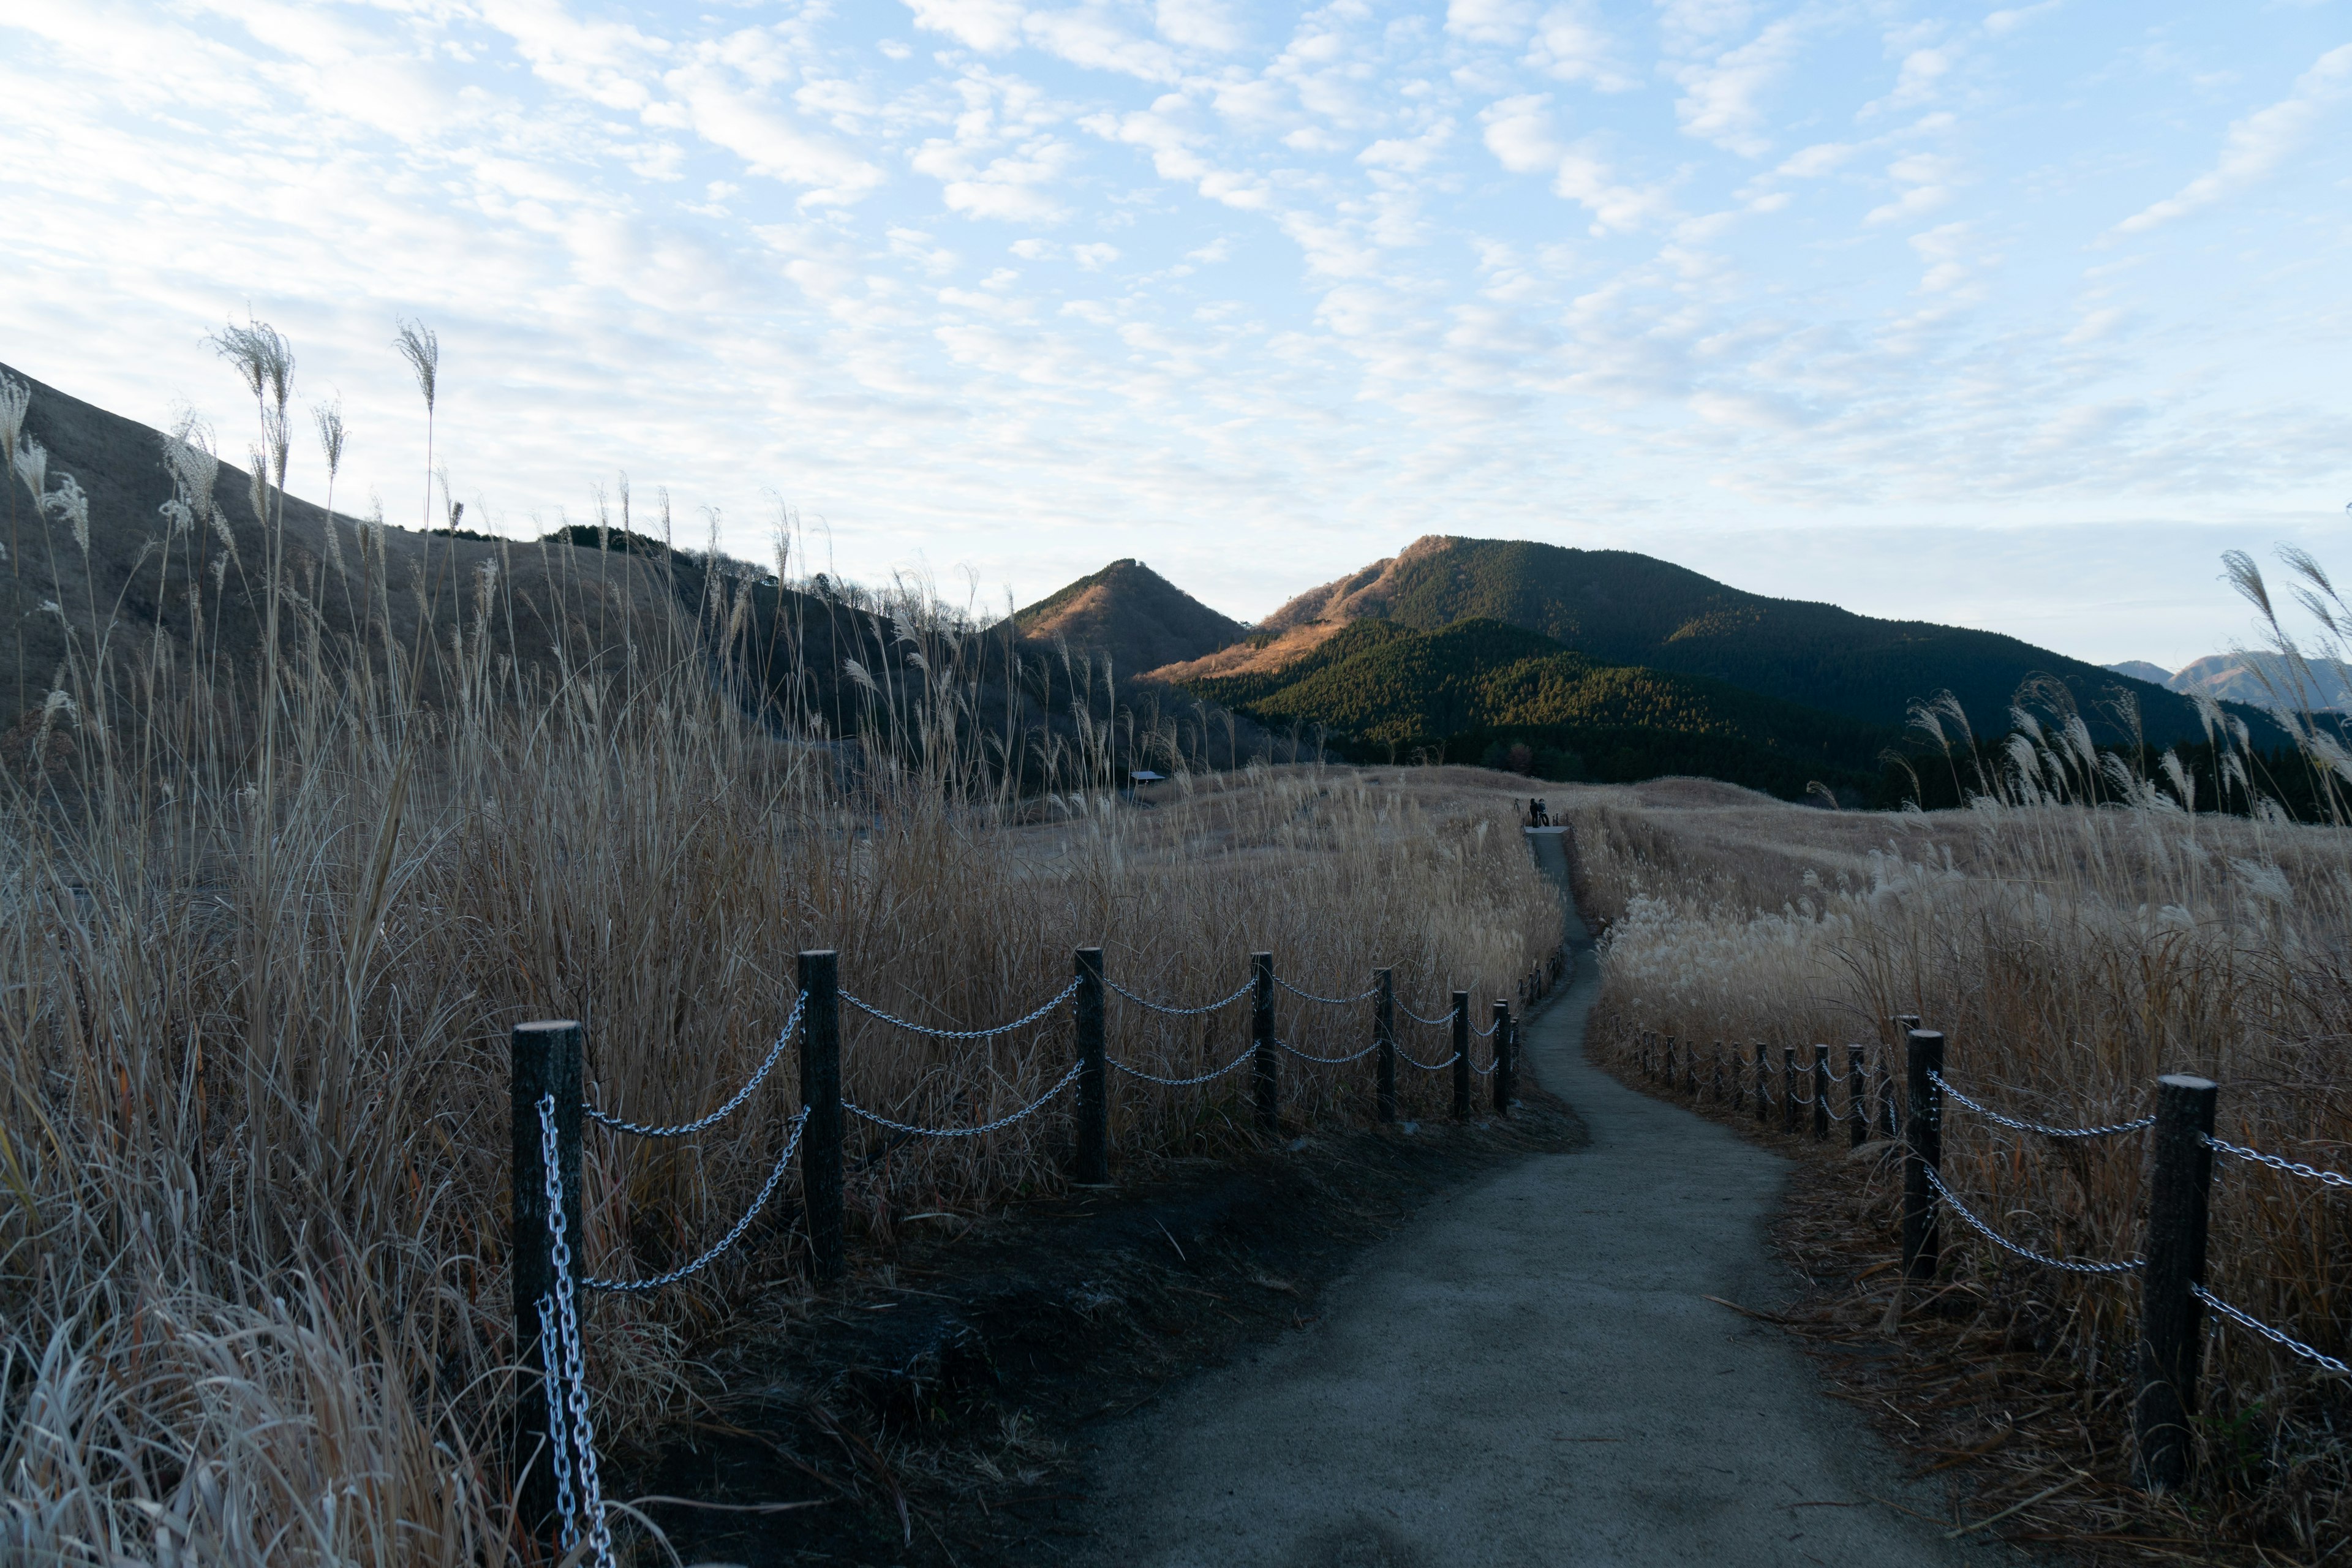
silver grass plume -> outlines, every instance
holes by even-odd
[[[13,468],[25,421],[29,406],[30,393],[28,385],[0,372],[0,463]]]
[[[409,363],[415,375],[429,415],[434,411],[436,400],[439,350],[436,332],[422,323],[404,320],[399,321],[394,347]]]
[[[260,447],[248,444],[248,499],[256,521],[267,522],[267,474],[268,456]]]
[[[12,469],[31,493],[36,509],[44,505],[47,490],[47,452],[41,443],[34,439],[20,440],[10,458]]]
[[[247,326],[226,326],[210,338],[218,353],[238,371],[257,402],[274,406],[282,413],[289,399],[295,361],[289,343],[275,328],[249,318]]]
[[[347,432],[338,398],[335,402],[312,406],[312,417],[328,468],[329,481],[332,483],[339,474],[347,437]]]
[[[43,510],[62,518],[68,522],[79,549],[86,558],[89,551],[89,498],[71,474],[61,475],[58,487],[42,499]]]
[[[338,397],[333,403],[312,405],[312,418],[327,464],[330,501],[341,462],[347,434]],[[325,518],[324,531],[330,562],[339,576],[348,579],[349,573],[340,541],[340,526],[331,503]]]

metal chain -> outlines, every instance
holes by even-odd
[[[1971,1099],[1952,1086],[1937,1072],[1931,1071],[1927,1076],[1948,1097],[1961,1105],[1995,1122],[2013,1130],[2060,1138],[2091,1138],[2118,1135],[2143,1130],[2155,1124],[2153,1115],[2119,1124],[2070,1128],[2055,1127],[2013,1119]]]
[[[789,1139],[749,1209],[717,1244],[690,1262],[662,1275],[640,1280],[585,1278],[581,1282],[585,1289],[620,1294],[643,1294],[666,1287],[698,1272],[732,1247],[747,1231],[770,1199],[793,1158],[802,1136],[809,1111],[804,1108],[793,1118]]]
[[[961,1128],[926,1128],[899,1122],[844,1100],[843,1109],[876,1124],[909,1135],[935,1138],[971,1137],[995,1131],[1021,1121],[1041,1110],[1077,1079],[1084,1063],[1076,1063],[1044,1096],[1023,1109],[984,1124]]]
[[[1345,997],[1327,997],[1303,990],[1277,974],[1276,983],[1304,1000],[1332,1005],[1347,1005],[1373,998],[1380,993],[1377,985],[1355,995]]]
[[[584,1361],[577,1316],[557,1142],[554,1094],[548,1092],[539,1101],[543,1181],[555,1307],[552,1314],[543,1295],[541,1303],[542,1377],[552,1390],[559,1368],[550,1364],[547,1331],[551,1315],[560,1334],[560,1374],[564,1386],[562,1402],[551,1399],[550,1437],[555,1458],[563,1543],[567,1552],[578,1545],[570,1466],[562,1456],[568,1442],[580,1480],[578,1502],[587,1520],[590,1559],[599,1568],[611,1568],[613,1553],[609,1526],[605,1519],[592,1425],[584,1387]],[[567,1433],[561,1405],[567,1405],[572,1417]]]
[[[1501,1019],[1497,1016],[1485,1029],[1479,1029],[1474,1025],[1470,1026],[1470,1032],[1479,1037],[1484,1038],[1492,1036],[1500,1026]]]
[[[2192,1284],[2189,1290],[2199,1299],[2238,1324],[2338,1374],[2352,1374],[2352,1368],[2343,1361],[2321,1352],[2254,1318],[2214,1295],[2200,1284]]]
[[[1427,1026],[1443,1027],[1450,1024],[1455,1016],[1455,1010],[1450,1010],[1445,1014],[1436,1017],[1423,1017],[1400,1003],[1398,1010],[1412,1020]]]
[[[1460,1059],[1459,1053],[1453,1054],[1444,1060],[1433,1064],[1422,1062],[1399,1048],[1396,1053],[1400,1059],[1412,1067],[1424,1071],[1437,1071],[1445,1069]]]
[[[1935,1166],[1928,1165],[1924,1173],[1929,1184],[1969,1226],[1999,1247],[2020,1257],[2046,1267],[2085,1275],[2108,1275],[2130,1272],[2144,1266],[2141,1259],[2105,1263],[2089,1263],[2058,1258],[2026,1248],[1999,1235],[1958,1199],[1942,1181]]]
[[[1081,982],[1075,977],[1063,991],[1023,1017],[1003,1025],[974,1030],[946,1030],[919,1024],[888,1014],[845,991],[839,992],[841,999],[875,1018],[908,1031],[937,1038],[964,1040],[982,1039],[1014,1031],[1031,1025],[1049,1013],[1076,992]]]
[[[542,1363],[548,1363],[552,1353],[554,1364],[543,1366],[541,1379],[545,1398],[550,1461],[556,1485],[562,1546],[567,1552],[577,1544],[576,1507],[572,1483],[567,1409],[562,1393],[561,1373],[562,1342],[559,1335],[552,1292],[542,1293],[538,1304]],[[551,1161],[546,1168],[554,1170]]]
[[[1108,1059],[1108,1065],[1132,1077],[1152,1083],[1167,1087],[1186,1087],[1202,1084],[1222,1077],[1252,1059],[1256,1049],[1254,1044],[1224,1066],[1196,1077],[1183,1078],[1161,1078],[1114,1059]]]
[[[2208,1134],[2202,1138],[2208,1147],[2215,1151],[2338,1188],[2352,1188],[2352,1177],[2225,1142]]]
[[[1490,1075],[1496,1071],[1499,1064],[1497,1060],[1490,1060],[1487,1065],[1481,1067],[1473,1062],[1472,1071],[1481,1076]]]
[[[1288,1053],[1306,1061],[1327,1065],[1340,1065],[1360,1060],[1379,1048],[1380,1042],[1376,1040],[1362,1050],[1345,1057],[1323,1057],[1311,1055],[1278,1038],[1274,1043]]]
[[[668,1126],[647,1125],[627,1121],[583,1102],[583,1112],[591,1119],[614,1130],[642,1137],[659,1138],[681,1137],[702,1131],[727,1117],[748,1100],[780,1059],[803,1015],[806,999],[805,993],[795,1002],[791,1014],[762,1062],[739,1090],[719,1108],[696,1121]]]
[[[1198,1016],[1218,1011],[1250,993],[1255,984],[1254,977],[1224,998],[1202,1006],[1188,1007],[1169,1005],[1149,1000],[1129,990],[1114,980],[1105,980],[1108,988],[1128,1000],[1153,1011],[1171,1016]]]

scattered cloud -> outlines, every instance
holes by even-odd
[[[2338,224],[2269,221],[2239,249],[2260,285],[2216,287],[2210,230],[2181,220],[2263,190],[2307,218],[2342,205],[2335,146],[2352,61],[2307,16],[2200,44],[2118,40],[2113,14],[2048,0],[1959,19],[1799,0],[1341,0],[1288,12],[1227,0],[904,0],[896,7],[668,8],[632,0],[348,0],[336,7],[78,0],[0,19],[0,130],[11,145],[0,336],[12,364],[133,415],[236,403],[201,333],[246,304],[295,334],[307,378],[341,385],[355,425],[349,482],[400,494],[423,461],[423,421],[383,349],[391,317],[434,321],[449,356],[437,453],[525,528],[613,466],[716,510],[758,551],[770,487],[828,522],[842,569],[872,575],[921,550],[1037,591],[1136,546],[1244,615],[1412,532],[1443,527],[1592,539],[1671,513],[1701,532],[2002,508],[2043,521],[2315,504],[2352,443],[2352,398],[2331,360],[2347,246]]]
[[[2352,92],[2352,43],[2329,50],[2298,78],[2287,97],[2229,126],[2218,162],[2171,195],[2134,214],[2116,226],[2117,234],[2140,234],[2227,199],[2267,177],[2311,141],[2328,114]]]

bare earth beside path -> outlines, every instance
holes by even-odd
[[[1791,1294],[1786,1269],[1770,1258],[1763,1227],[1785,1181],[1786,1162],[1706,1121],[1627,1089],[1583,1061],[1581,1036],[1598,978],[1589,942],[1580,942],[1574,983],[1524,1031],[1534,1077],[1578,1110],[1591,1130],[1589,1146],[1526,1161],[1435,1204],[1324,1292],[1324,1317],[1108,1431],[1090,1461],[1095,1561],[1161,1568],[1444,1568],[1510,1564],[1951,1564],[2016,1549],[1945,1539],[1945,1531],[1878,1500],[1936,1516],[1941,1496],[1905,1481],[1892,1455],[1848,1409],[1822,1395],[1813,1369],[1786,1336],[1707,1300],[1709,1295],[1769,1309]],[[1559,873],[1558,838],[1538,835],[1538,854]]]

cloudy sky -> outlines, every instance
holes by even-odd
[[[1027,601],[1114,556],[1133,555],[1242,617],[1433,531],[1645,550],[1756,590],[2009,631],[2086,657],[2184,662],[2243,631],[2214,557],[2293,539],[2352,576],[2352,1],[2052,0],[1999,9],[1898,0],[1243,4],[1235,0],[930,0],[634,5],[587,0],[385,0],[303,4],[20,0],[0,16],[0,362],[156,424],[192,404],[240,451],[249,416],[205,335],[248,309],[293,338],[307,397],[341,396],[354,434],[339,501],[377,490],[394,521],[419,512],[424,411],[388,343],[397,317],[430,322],[446,353],[437,452],[474,516],[517,534],[593,512],[597,485],[669,489],[681,531],[763,556],[785,505],[837,569],[870,578],[901,568]],[[324,476],[308,453],[295,487],[318,497]]]

